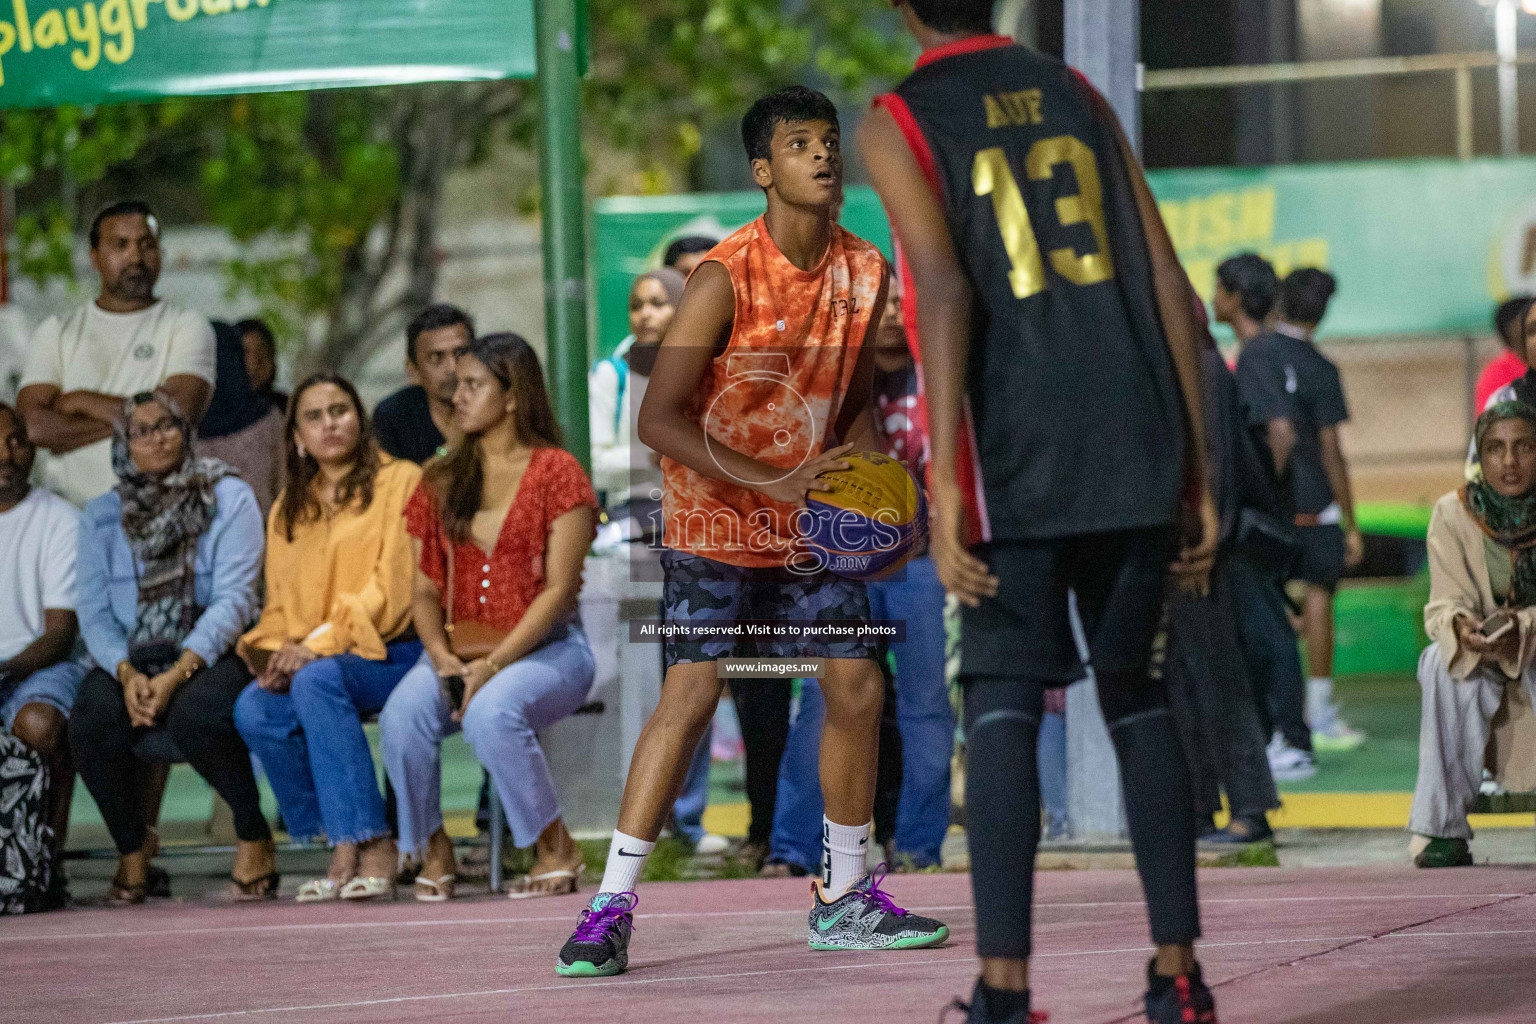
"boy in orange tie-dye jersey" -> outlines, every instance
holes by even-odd
[[[556,962],[561,976],[606,976],[626,970],[637,879],[722,691],[716,660],[737,656],[825,659],[821,772],[825,804],[823,874],[814,884],[808,943],[816,949],[888,949],[935,945],[949,937],[946,925],[898,909],[864,869],[870,836],[883,683],[872,641],[852,637],[747,639],[703,632],[700,627],[768,621],[805,627],[869,621],[865,585],[827,573],[801,545],[797,525],[810,490],[830,490],[820,474],[845,467],[842,454],[878,448],[872,411],[873,347],[866,347],[885,304],[887,270],[879,250],[835,224],[842,197],[842,158],[836,109],[823,94],[795,86],[759,100],[743,119],[742,131],[754,179],[767,196],[766,214],[719,243],[693,273],[659,355],[639,418],[640,440],[663,456],[666,627],[689,629],[664,639],[667,670],[660,701],[636,746],[602,885]]]

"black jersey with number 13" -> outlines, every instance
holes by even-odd
[[[958,256],[977,296],[967,380],[973,447],[980,461],[980,515],[985,540],[1027,540],[1159,525],[1174,519],[1180,480],[1181,408],[1169,357],[1153,302],[1146,245],[1123,157],[1091,107],[1089,86],[1061,62],[997,37],[978,37],[928,52],[893,96],[877,100],[894,115],[945,209]]]

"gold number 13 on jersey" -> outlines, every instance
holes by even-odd
[[[1050,251],[1051,264],[1058,274],[1077,285],[1086,286],[1113,279],[1114,272],[1103,211],[1102,189],[1094,154],[1083,142],[1071,136],[1059,136],[1037,141],[1026,154],[1025,169],[1030,181],[1046,181],[1053,177],[1056,165],[1070,163],[1076,176],[1079,192],[1056,199],[1056,215],[1063,228],[1086,222],[1091,229],[1098,251],[1079,255],[1071,245]],[[976,195],[991,197],[1004,248],[1012,266],[1009,278],[1015,298],[1023,299],[1046,289],[1046,280],[1040,247],[1021,191],[1002,147],[978,151],[973,161],[973,186]]]

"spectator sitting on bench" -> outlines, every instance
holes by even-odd
[[[1419,768],[1409,826],[1413,860],[1420,868],[1471,865],[1469,812],[1479,792],[1493,722],[1509,685],[1518,681],[1530,695],[1536,692],[1536,539],[1536,410],[1519,402],[1501,402],[1489,408],[1477,421],[1474,438],[1481,467],[1467,484],[1437,501],[1427,536],[1432,591],[1425,611],[1426,630],[1432,642],[1419,659],[1418,676],[1423,692]]]
[[[440,788],[442,739],[461,730],[492,778],[518,847],[536,846],[534,869],[514,886],[513,898],[566,895],[578,891],[583,853],[562,822],[557,792],[536,734],[582,706],[594,677],[594,658],[576,615],[584,557],[593,539],[596,498],[580,463],[560,447],[561,437],[534,350],[516,334],[498,333],[471,340],[458,356],[453,425],[463,434],[444,455],[429,462],[404,512],[415,555],[414,622],[426,652],[395,689],[379,718],[385,766],[398,794],[400,845],[424,861],[414,886],[417,900],[440,902],[453,896],[455,872],[452,843],[443,826]]]
[[[264,817],[248,751],[234,727],[233,705],[251,677],[232,649],[255,612],[262,547],[261,515],[252,489],[223,462],[196,456],[193,427],[169,393],[161,390],[128,398],[114,432],[111,454],[117,485],[85,506],[79,533],[77,606],[82,635],[96,666],[80,684],[70,723],[72,744],[81,776],[98,806],[119,854],[119,865],[108,892],[112,904],[142,903],[148,895],[167,894],[150,863],[158,845],[150,829],[156,809],[145,802],[146,762],[185,760],[231,805],[238,842],[230,880],[235,900],[256,900],[275,896],[278,881],[272,835]]]
[[[0,547],[0,724],[47,763],[51,775],[45,815],[53,830],[51,891],[43,907],[50,909],[66,903],[66,877],[58,858],[67,832],[74,773],[67,737],[67,719],[87,666],[69,657],[76,634],[75,589],[78,512],[63,498],[28,483],[36,455],[21,417],[8,405],[0,401],[0,535],[5,541]],[[15,871],[13,866],[0,863],[0,877]],[[9,828],[14,808],[7,805],[4,821]]]
[[[421,475],[417,465],[380,454],[356,388],[341,376],[320,371],[294,389],[285,420],[285,485],[267,522],[266,603],[259,620],[235,648],[255,677],[235,704],[235,724],[264,767],[291,837],[304,842],[324,835],[333,852],[327,875],[301,884],[297,901],[366,900],[394,894],[398,858],[363,721],[382,709],[391,692],[422,653],[410,623],[411,551],[402,512]]]

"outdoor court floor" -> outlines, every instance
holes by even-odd
[[[0,963],[6,964],[0,1018],[8,1024],[159,1024],[200,1021],[335,1024],[342,1022],[742,1022],[817,1021],[931,1024],[952,995],[968,994],[975,972],[970,882],[963,874],[891,878],[898,903],[948,920],[955,934],[944,948],[890,954],[809,952],[805,945],[806,884],[800,879],[651,884],[642,888],[629,974],[607,980],[565,981],[553,973],[553,959],[586,896],[518,902],[483,895],[434,906],[407,901],[362,906],[224,905],[217,902],[155,903],[135,909],[79,909],[0,922]],[[1202,873],[1205,969],[1226,1024],[1396,1024],[1536,1021],[1536,868],[1485,867],[1434,871],[1379,867],[1331,869],[1215,869]],[[1135,875],[1128,871],[1059,871],[1039,875],[1033,980],[1037,1008],[1049,1010],[1053,1024],[1136,1022],[1146,959],[1146,926]]]

